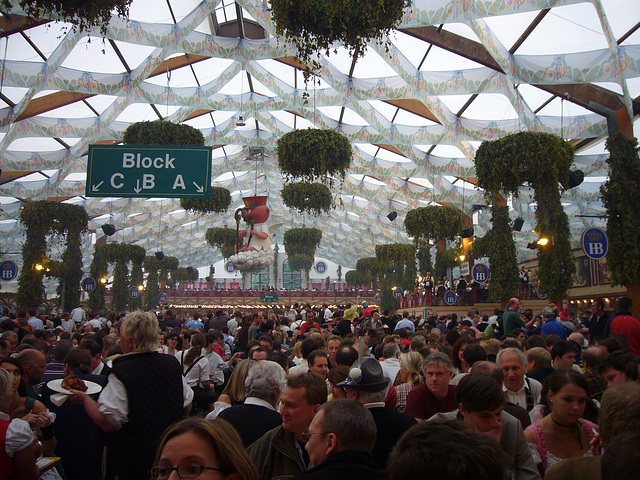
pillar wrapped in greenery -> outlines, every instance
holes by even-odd
[[[499,301],[511,298],[517,295],[520,287],[520,281],[518,267],[516,261],[516,249],[511,230],[511,224],[507,206],[498,206],[496,200],[492,205],[492,228],[482,237],[475,239],[471,246],[470,253],[474,258],[488,257],[491,268],[491,280],[489,284],[489,295],[492,300]]]
[[[356,271],[360,272],[360,277],[361,283],[366,284],[369,288],[373,287],[375,282],[378,277],[378,273],[379,269],[378,265],[378,261],[376,257],[367,257],[359,259],[356,263]]]
[[[173,270],[171,277],[174,283],[177,284],[185,282],[195,282],[199,277],[199,273],[197,269],[191,266],[186,267],[179,267]]]
[[[486,191],[486,195],[493,205],[497,203],[498,197],[502,192],[518,196],[520,186],[526,182],[534,189],[534,199],[536,203],[536,231],[540,237],[549,238],[549,244],[539,249],[538,253],[540,290],[555,299],[564,296],[572,284],[572,275],[575,270],[575,265],[571,252],[569,222],[561,203],[559,184],[566,190],[568,185],[574,150],[570,143],[555,135],[537,132],[519,132],[494,141],[483,142],[476,153],[475,161],[478,185]],[[491,242],[496,245],[509,241],[506,237],[511,237],[510,228],[508,232],[501,230],[503,236]],[[493,262],[491,267],[492,273],[490,286],[494,281]],[[509,287],[505,284],[500,290],[507,291]],[[512,264],[516,262],[514,250],[514,258],[509,260]],[[493,210],[494,218],[500,214]]]
[[[607,255],[607,261],[614,285],[623,285],[628,287],[638,283],[640,279],[640,194],[638,187],[640,183],[640,159],[637,139],[629,139],[620,133],[617,133],[606,140],[606,147],[610,154],[607,163],[609,167],[609,179],[602,185],[600,190],[604,206],[607,212],[607,222],[606,231],[609,242],[609,249]]]
[[[143,263],[144,270],[147,275],[145,290],[145,298],[144,305],[146,310],[154,309],[158,304],[159,291],[160,293],[158,271],[160,267],[160,262],[155,255],[151,256],[145,256]]]
[[[321,230],[314,228],[294,228],[287,230],[284,234],[284,245],[290,267],[292,271],[304,270],[308,273],[312,266],[315,258],[315,251],[321,240],[322,236]]]
[[[434,271],[434,278],[440,280],[444,278],[449,270],[459,266],[459,262],[458,259],[462,253],[462,245],[458,245],[454,247],[441,252],[441,251],[436,252],[436,259]],[[452,278],[448,278],[453,288],[455,285]]]
[[[381,303],[381,309],[395,310],[398,305],[392,291],[392,287],[399,287],[406,291],[413,291],[416,278],[416,271],[415,250],[413,245],[407,244],[388,244],[384,245],[376,245],[375,249],[378,266],[379,277],[382,282],[382,289],[383,299]]]
[[[205,239],[209,245],[220,250],[220,252],[225,259],[230,257],[235,254],[236,236],[236,230],[228,227],[212,227],[207,229],[205,236]]]
[[[86,232],[88,224],[88,216],[83,206],[42,200],[25,203],[20,212],[20,219],[25,227],[26,237],[22,250],[22,261],[23,265],[18,281],[17,303],[21,308],[32,307],[39,307],[44,299],[43,275],[47,275],[60,278],[60,286],[57,292],[62,293],[62,283],[65,287],[63,302],[66,310],[78,307],[80,296],[80,285],[82,273],[81,235]],[[46,258],[47,244],[46,237],[51,234],[66,235],[66,248],[60,262]],[[34,268],[39,263],[43,268],[39,272]]]
[[[143,277],[142,268],[146,252],[143,247],[125,244],[113,243],[96,247],[96,252],[90,270],[96,273],[97,279],[107,276],[108,264],[115,263],[111,293],[111,310],[122,311],[129,307],[138,309],[141,305],[141,298],[131,299],[129,295],[129,286],[141,286]],[[104,305],[104,288],[95,289],[96,295],[90,296],[90,305]],[[128,262],[132,262],[132,271],[130,280]],[[97,297],[101,291],[102,299]]]

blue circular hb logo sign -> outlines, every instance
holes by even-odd
[[[326,264],[324,262],[320,261],[316,263],[316,271],[319,273],[325,273],[327,268]]]
[[[489,276],[489,268],[485,265],[481,263],[477,263],[479,264],[475,264],[472,270],[472,275],[474,279],[477,283],[483,283],[487,281]]]
[[[449,290],[445,293],[444,298],[444,300],[446,304],[451,305],[455,304],[456,300],[457,300],[457,296],[455,292],[451,290]]]
[[[608,239],[606,233],[601,229],[595,227],[591,227],[583,232],[581,243],[584,251],[588,257],[597,260],[604,258],[606,256],[608,249]]]

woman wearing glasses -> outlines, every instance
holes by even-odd
[[[162,480],[182,478],[243,480],[258,480],[258,475],[255,467],[248,456],[237,433],[229,423],[224,420],[217,418],[211,421],[196,417],[190,417],[169,427],[163,436],[154,465],[151,470],[151,479],[156,480]]]

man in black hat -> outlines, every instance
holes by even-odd
[[[377,428],[376,440],[372,453],[375,460],[383,469],[386,465],[387,459],[392,449],[403,434],[411,427],[417,423],[412,416],[385,408],[385,395],[389,380],[385,377],[380,363],[373,358],[368,357],[356,362],[351,368],[347,379],[338,385],[345,388],[347,398],[355,400],[365,405],[373,415]]]

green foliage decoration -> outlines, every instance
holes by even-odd
[[[447,274],[448,270],[453,268],[459,265],[459,261],[456,259],[462,254],[462,248],[460,244],[458,246],[448,249],[443,252],[439,251],[436,254],[435,260],[434,278],[438,281],[443,279]],[[450,282],[453,279],[449,278]]]
[[[365,284],[366,282],[367,281],[363,281],[362,275],[364,275],[359,271],[354,269],[347,272],[346,271],[345,277],[345,281],[348,285],[352,286]]]
[[[344,46],[355,60],[364,54],[368,40],[375,40],[386,45],[389,40],[383,40],[402,19],[404,9],[412,3],[408,0],[271,0],[271,14],[277,35],[283,36],[295,46],[299,58],[307,65],[306,71],[308,75],[310,67],[317,70],[320,66],[313,58],[316,53],[323,52],[327,53],[339,43]]]
[[[73,31],[77,29],[84,31],[94,27],[99,27],[101,35],[106,36],[107,32],[107,27],[114,11],[120,17],[124,19],[128,18],[130,5],[133,0],[94,0],[90,1],[68,0],[19,0],[15,2],[23,9],[28,16],[34,19],[49,18],[67,23],[71,23]],[[2,0],[3,7],[8,11],[13,7],[9,0]]]
[[[327,186],[321,183],[299,182],[286,184],[281,191],[283,202],[287,207],[296,209],[301,213],[307,212],[318,215],[323,212],[329,212],[332,208],[332,196],[331,192]]]
[[[378,276],[378,261],[376,257],[366,257],[359,259],[356,263],[356,269],[360,274],[361,283],[367,284],[368,286],[372,286]]]
[[[175,282],[193,282],[199,279],[199,273],[197,269],[191,266],[186,267],[179,267],[172,272],[172,280]]]
[[[559,137],[551,134],[536,132],[519,132],[494,141],[483,142],[476,153],[475,161],[478,185],[485,190],[491,204],[495,206],[500,192],[511,193],[518,197],[518,188],[524,183],[528,183],[534,190],[534,199],[537,205],[536,212],[537,225],[535,229],[538,235],[552,239],[547,246],[538,250],[540,289],[552,298],[563,297],[572,284],[572,275],[575,271],[575,264],[571,253],[569,223],[568,218],[562,206],[558,184],[567,189],[574,151],[573,146]],[[493,243],[497,245],[508,240],[504,238],[497,238]],[[511,287],[504,284],[499,290],[506,291]],[[511,231],[502,233],[511,237]],[[492,282],[495,282],[492,265]],[[509,262],[516,262],[515,258]]]
[[[160,292],[158,271],[160,267],[160,262],[154,255],[150,255],[144,257],[143,268],[147,276],[145,290],[144,304],[145,310],[153,310],[158,304],[158,297]]]
[[[303,269],[308,272],[311,268],[314,261],[316,249],[322,238],[322,231],[316,228],[294,228],[287,230],[284,234],[284,245],[290,267],[292,271],[297,271]]]
[[[612,277],[614,285],[629,286],[640,282],[640,193],[637,188],[640,183],[640,163],[638,143],[637,139],[629,139],[620,133],[617,133],[607,139],[606,147],[610,154],[607,163],[609,167],[609,178],[601,187],[600,191],[603,204],[607,212],[607,222],[606,231],[609,242],[609,249],[607,255],[607,261]]]
[[[211,227],[206,230],[205,239],[208,244],[215,248],[219,249],[224,258],[228,258],[235,254],[236,234],[236,230],[228,227]]]
[[[179,261],[176,257],[170,256],[166,256],[160,261],[159,274],[159,278],[161,282],[167,282],[169,285],[170,276],[172,276],[179,265]]]
[[[143,277],[142,268],[146,252],[144,248],[140,246],[116,243],[111,243],[106,245],[96,246],[96,252],[90,270],[98,274],[95,278],[99,284],[99,278],[107,275],[108,264],[115,263],[111,293],[111,309],[118,311],[123,311],[128,307],[137,309],[141,304],[141,298],[131,299],[129,295],[129,287],[141,285]],[[90,295],[90,305],[104,304],[104,288],[96,288],[96,292],[101,291],[102,299]],[[128,262],[132,262],[132,270],[130,280]]]
[[[449,206],[429,206],[412,209],[407,213],[404,221],[405,229],[410,237],[411,235],[417,241],[432,241],[442,239],[453,240],[461,234],[464,222],[464,215],[462,211],[455,207]]]
[[[289,132],[278,139],[277,146],[278,165],[282,173],[290,180],[294,178],[309,182],[323,179],[327,176],[336,176],[344,178],[352,160],[352,148],[350,143],[344,135],[333,130],[308,128]]]
[[[492,204],[492,229],[482,237],[475,239],[471,246],[470,253],[474,258],[489,257],[491,277],[489,284],[489,296],[494,301],[505,300],[517,296],[520,286],[519,272],[516,260],[516,249],[512,234],[508,206],[498,206]]]
[[[396,310],[397,303],[392,290],[393,286],[412,291],[414,287],[416,278],[416,272],[415,249],[414,245],[406,244],[387,244],[385,245],[376,245],[375,249],[379,275],[382,285],[382,289],[383,299],[381,303],[381,308],[385,309]]]
[[[210,194],[209,198],[181,198],[180,203],[181,207],[193,213],[199,213],[203,214],[212,213],[221,213],[227,210],[231,204],[231,196],[229,190],[222,187],[211,186],[210,189]]]
[[[43,275],[58,277],[65,284],[64,304],[66,309],[75,308],[79,304],[82,273],[81,236],[86,232],[88,225],[88,216],[83,206],[43,200],[27,202],[20,211],[20,221],[25,226],[26,238],[22,248],[22,260],[23,266],[18,279],[18,289],[16,301],[20,307],[39,307],[44,299]],[[66,248],[60,262],[51,260],[46,257],[47,243],[47,235],[66,235]],[[45,267],[42,271],[36,271],[34,267],[38,262]]]
[[[125,131],[123,137],[123,143],[131,145],[171,145],[194,146],[204,146],[204,137],[200,130],[185,124],[178,124],[167,121],[143,121],[131,124]]]
[[[89,309],[97,311],[103,309],[105,306],[105,293],[106,287],[101,281],[102,278],[106,278],[107,274],[108,274],[107,263],[102,254],[102,250],[100,245],[96,244],[94,250],[93,260],[90,266],[90,276],[95,279],[96,284],[95,289],[88,294],[89,299],[88,303]]]
[[[416,253],[416,257],[418,261],[418,271],[421,276],[425,276],[429,272],[433,272],[433,266],[431,256],[431,250],[428,245],[424,245],[419,247]]]

